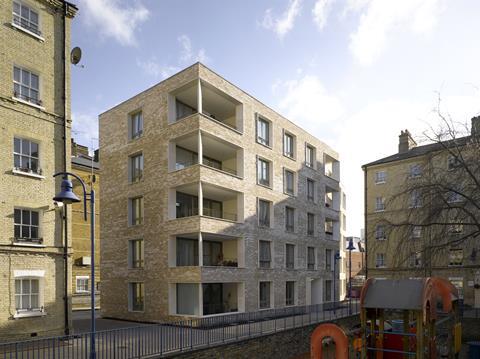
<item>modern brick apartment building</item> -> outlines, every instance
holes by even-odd
[[[63,233],[70,233],[69,221],[64,232],[62,209],[55,206],[52,199],[59,187],[59,182],[51,176],[56,172],[70,169],[70,73],[67,61],[70,49],[70,22],[76,11],[76,7],[66,2],[55,0],[0,0],[0,119],[0,281],[1,285],[0,306],[0,342],[11,338],[63,334],[69,326],[70,298],[70,277],[71,259],[63,254],[70,252],[70,242],[65,244]]]
[[[91,263],[90,230],[90,216],[87,216],[87,222],[84,218],[84,201],[72,204],[71,224],[72,226],[72,242],[71,242],[73,253],[72,280],[73,291],[72,298],[72,309],[90,309],[90,279]],[[95,208],[96,213],[95,230],[95,276],[97,292],[96,293],[96,306],[100,307],[100,294],[99,290],[100,276],[100,223],[99,219],[100,207],[99,195],[100,177],[100,166],[98,156],[98,149],[93,156],[90,156],[88,147],[75,143],[72,139],[71,154],[71,164],[72,172],[81,177],[89,189],[92,185],[96,193]],[[72,179],[73,187],[73,191],[79,195],[82,193],[82,188],[80,183],[76,179]]]
[[[322,142],[201,64],[197,63],[100,115],[100,153],[102,160],[101,203],[101,238],[102,312],[104,316],[136,320],[158,321],[177,316],[197,317],[233,312],[254,311],[268,308],[319,303],[334,300],[333,280],[334,256],[340,248],[340,166],[337,153]],[[339,296],[337,279],[335,295]]]
[[[399,135],[399,151],[395,154],[364,165],[366,214],[365,219],[367,260],[367,276],[381,278],[413,278],[431,276],[439,276],[450,280],[459,290],[460,295],[467,304],[480,307],[480,260],[477,236],[468,237],[472,227],[455,223],[466,222],[458,208],[463,208],[478,214],[478,208],[470,208],[471,204],[459,195],[454,192],[455,188],[468,188],[470,178],[456,162],[454,155],[459,150],[466,159],[469,149],[471,136],[465,136],[439,143],[434,143],[418,146],[407,129]],[[472,119],[472,130],[480,127],[480,117]],[[474,145],[474,161],[478,161],[478,137]],[[478,166],[472,162],[472,169]],[[478,177],[478,169],[474,169],[475,173]]]

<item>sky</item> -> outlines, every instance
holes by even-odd
[[[407,128],[421,144],[423,131],[439,122],[435,109],[461,123],[466,123],[480,112],[480,20],[480,1],[470,0],[218,0],[74,0],[80,9],[72,24],[72,46],[80,46],[84,55],[79,65],[72,67],[72,99],[73,135],[77,142],[95,149],[98,145],[98,115],[104,111],[157,83],[189,65],[199,61],[322,140],[339,153],[341,162],[341,183],[347,194],[347,235],[359,236],[363,223],[363,176],[361,165],[397,152],[399,131]]]

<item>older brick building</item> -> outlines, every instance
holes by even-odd
[[[156,321],[175,316],[204,316],[230,312],[254,311],[267,308],[320,303],[334,299],[333,281],[334,255],[340,248],[340,167],[337,153],[325,144],[201,64],[197,63],[100,115],[100,153],[102,160],[101,203],[101,238],[102,311],[104,316],[138,320]],[[338,280],[335,296],[339,297]]]
[[[71,263],[64,251],[70,251],[70,244],[64,244],[62,210],[55,207],[52,199],[59,187],[59,182],[51,176],[56,172],[70,169],[69,157],[70,125],[70,73],[65,61],[70,51],[70,22],[76,11],[75,6],[59,0],[26,1],[16,0],[0,0],[0,116],[1,120],[0,135],[0,279],[1,286],[0,305],[0,340],[7,340],[14,337],[61,334],[69,327],[70,291],[69,270]],[[67,222],[67,233],[71,230]]]

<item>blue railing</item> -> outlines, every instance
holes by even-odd
[[[359,301],[352,301],[351,306],[347,300],[343,302],[328,303],[306,306],[299,306],[269,309],[255,312],[228,314],[196,319],[171,322],[96,332],[96,350],[98,359],[114,359],[140,358],[167,355],[234,342],[318,323],[326,322],[359,313]],[[89,358],[90,350],[90,333],[83,334],[5,343],[0,343],[0,359],[8,359],[70,358],[72,359]]]

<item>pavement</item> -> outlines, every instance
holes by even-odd
[[[102,318],[99,310],[96,310],[95,316],[96,320],[95,322],[97,331],[111,330],[116,329],[137,327],[141,327],[151,325],[151,323],[147,323],[130,321],[111,319]],[[90,316],[90,310],[80,310],[72,312],[72,321],[74,333],[77,334],[87,333],[91,331]]]

